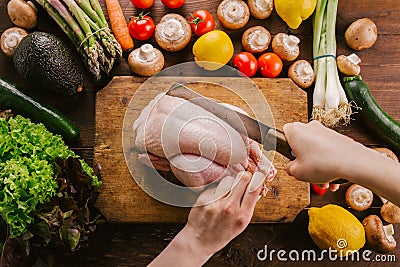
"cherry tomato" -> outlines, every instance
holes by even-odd
[[[181,7],[185,2],[185,0],[161,0],[162,3],[169,8],[173,9]]]
[[[326,192],[328,189],[329,188],[324,188],[324,189],[319,187],[317,184],[311,183],[311,187],[314,193],[315,193],[320,196],[323,196]]]
[[[138,8],[143,9],[147,9],[151,7],[154,3],[154,0],[130,0],[133,5]]]
[[[212,15],[209,11],[205,10],[198,10],[194,12],[191,15],[189,22],[191,26],[192,31],[196,36],[200,36],[214,29],[215,23],[214,19]]]
[[[155,30],[155,24],[152,18],[148,16],[141,13],[138,17],[133,17],[129,22],[128,26],[130,35],[135,39],[138,40],[146,40],[150,39],[153,35]]]
[[[249,77],[253,77],[256,73],[258,69],[258,63],[256,58],[251,53],[247,52],[241,52],[237,54],[236,54],[233,59],[233,66],[237,68],[240,72]]]
[[[270,78],[274,78],[278,76],[281,73],[283,66],[282,60],[279,57],[279,56],[274,53],[270,52],[261,55],[258,60],[258,63],[261,74],[264,77]]]

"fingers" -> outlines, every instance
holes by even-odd
[[[330,184],[329,187],[332,192],[333,192],[337,191],[340,187],[340,184]]]
[[[248,172],[240,172],[239,174],[238,172],[236,179],[240,179],[237,183],[232,190],[231,195],[230,197],[232,201],[237,201],[237,202],[240,207],[240,202],[248,185],[251,180],[252,177],[250,173]]]
[[[254,173],[252,178],[247,189],[244,193],[244,195],[241,204],[241,208],[242,208],[244,212],[248,212],[252,214],[254,210],[254,208],[256,204],[261,197],[267,193],[267,190],[264,185],[265,177],[264,173],[257,172],[255,173]]]

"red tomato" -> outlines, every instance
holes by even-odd
[[[141,14],[137,17],[133,17],[129,22],[128,26],[130,35],[135,39],[138,40],[146,40],[150,39],[153,35],[155,30],[155,24],[152,18],[146,15]]]
[[[270,52],[263,54],[259,57],[258,62],[259,68],[261,73],[263,77],[271,78],[275,78],[276,77],[281,73],[283,66],[282,60],[279,57],[279,56],[274,53]]]
[[[317,184],[311,183],[311,187],[314,193],[315,193],[320,196],[323,196],[326,192],[328,189],[329,188],[324,188],[324,189],[319,187]]]
[[[181,7],[185,2],[185,0],[161,0],[162,3],[169,8],[173,9]]]
[[[255,75],[258,69],[258,63],[256,58],[251,53],[247,52],[241,52],[237,54],[236,54],[233,59],[233,66],[237,68],[240,72],[249,77],[251,77]]]
[[[213,30],[215,25],[215,23],[214,19],[212,15],[209,11],[205,10],[198,10],[194,12],[191,15],[189,22],[191,26],[192,31],[196,36],[200,36],[204,34]]]
[[[151,7],[154,3],[154,0],[130,0],[133,5],[138,8],[143,9],[147,9]]]

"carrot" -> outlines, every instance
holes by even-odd
[[[120,5],[118,0],[105,0],[105,2],[112,30],[116,39],[121,46],[124,52],[133,49],[134,45],[133,41],[130,35],[126,20],[124,16]]]

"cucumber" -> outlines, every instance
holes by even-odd
[[[36,99],[21,92],[17,86],[5,80],[0,78],[0,104],[12,109],[15,112],[29,118],[34,122],[43,123],[49,131],[62,136],[66,142],[72,143],[78,140],[80,135],[78,128],[64,115],[61,112],[47,104],[43,103]]]
[[[366,83],[362,80],[361,76],[356,76],[352,77],[348,77],[344,78],[344,89],[349,99],[355,102],[357,106],[361,108],[359,112],[364,121],[390,146],[398,153],[400,153],[400,123],[387,114],[378,104],[373,97]]]

